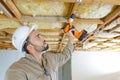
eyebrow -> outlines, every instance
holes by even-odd
[[[37,37],[42,34],[38,33],[35,37]]]

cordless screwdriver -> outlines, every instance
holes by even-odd
[[[75,19],[75,14],[72,14],[69,19],[67,23],[66,24],[63,29],[65,33],[69,32],[69,30],[73,29],[75,29],[71,31],[74,37],[78,39],[80,41],[82,41],[85,36],[86,36],[87,32],[85,29],[84,31],[84,29],[79,32],[80,31],[77,31],[73,25],[74,17]]]

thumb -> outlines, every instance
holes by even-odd
[[[69,36],[74,37],[73,32],[74,30],[75,32],[75,29],[71,29],[68,33],[69,33]]]

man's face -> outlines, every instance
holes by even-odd
[[[47,43],[46,42],[44,38],[40,33],[39,31],[35,30],[31,32],[29,36],[29,41],[30,43],[38,53],[39,52],[45,51],[49,48]]]

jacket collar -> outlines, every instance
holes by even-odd
[[[25,54],[25,57],[32,62],[40,65],[41,66],[39,62],[35,59],[35,57],[30,54]],[[42,54],[43,62],[46,63],[46,58],[44,54],[46,53]]]

